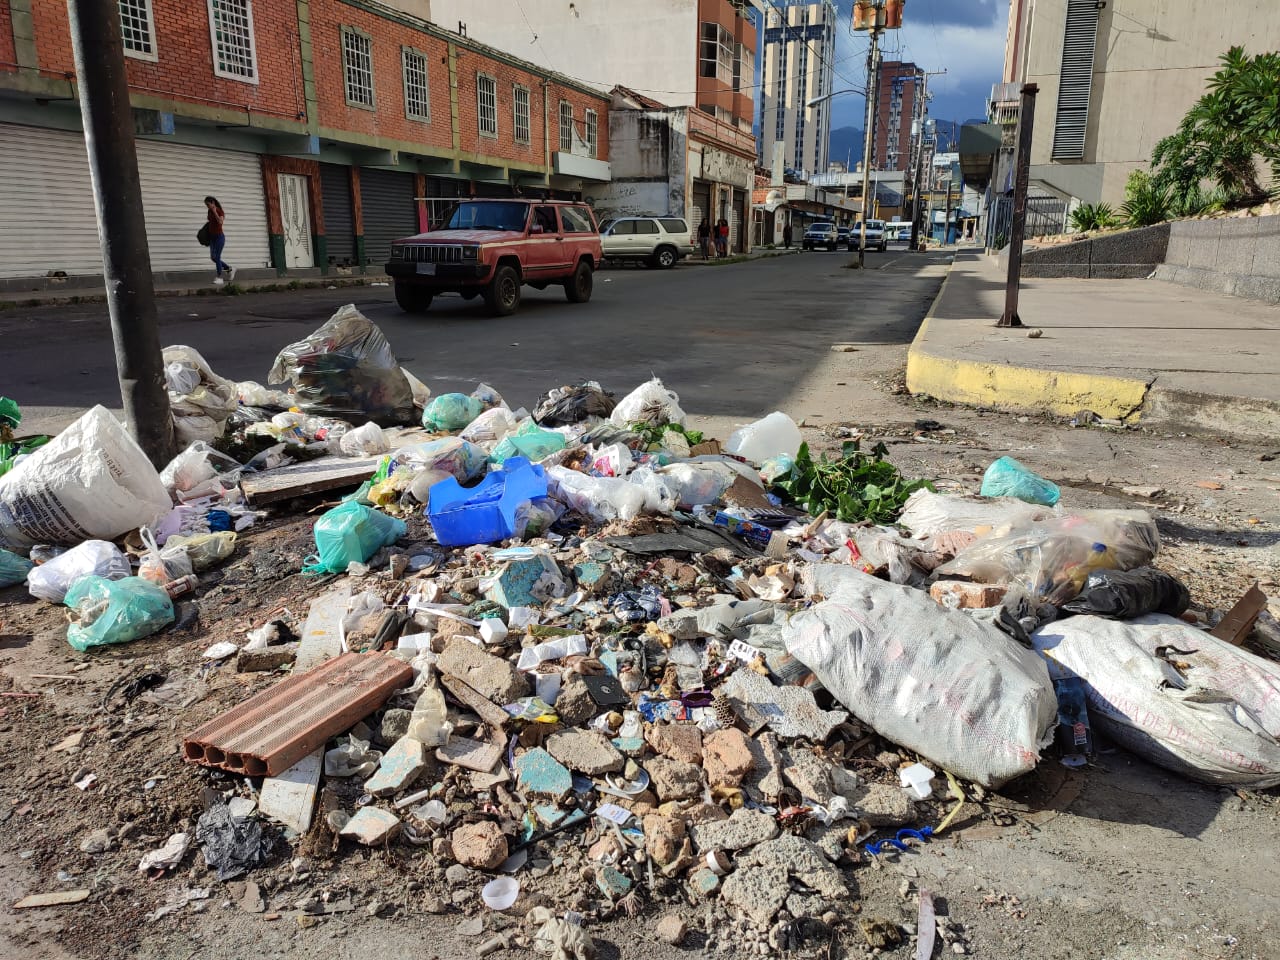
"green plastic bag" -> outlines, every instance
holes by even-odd
[[[329,510],[316,521],[313,531],[317,552],[304,568],[304,573],[344,573],[350,563],[366,561],[381,548],[393,544],[407,533],[407,526],[404,522],[354,501],[347,501]]]
[[[543,430],[530,422],[531,427],[509,435],[500,441],[489,458],[490,464],[501,465],[507,458],[515,456],[523,457],[535,463],[565,448],[566,444],[565,436],[557,432]]]
[[[93,646],[131,642],[153,634],[173,622],[175,617],[171,599],[163,588],[138,577],[129,577],[114,581],[96,576],[85,576],[76,581],[67,593],[64,603],[70,608],[72,621],[66,638],[73,648],[82,652]]]
[[[460,430],[466,427],[484,411],[485,407],[480,399],[460,393],[446,393],[433,398],[424,410],[422,421],[424,427],[431,430],[440,431]]]
[[[0,549],[0,588],[3,588],[16,585],[25,581],[28,573],[34,566],[29,560],[3,549]]]

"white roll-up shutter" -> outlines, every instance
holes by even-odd
[[[0,156],[4,157],[5,176],[0,177],[0,277],[39,277],[58,270],[70,275],[102,275],[102,262],[86,150],[82,133],[11,125],[0,125]],[[216,196],[227,212],[225,262],[240,267],[268,266],[270,257],[260,161],[256,155],[169,143],[138,140],[137,151],[152,268],[158,272],[202,270],[210,266],[207,250],[194,239],[205,218],[204,195]]]
[[[1068,0],[1052,153],[1052,159],[1080,159],[1084,157],[1091,93],[1091,89],[1100,5],[1093,0]]]

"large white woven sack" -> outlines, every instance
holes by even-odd
[[[105,408],[97,405],[0,479],[0,547],[25,554],[34,544],[76,545],[87,540],[112,540],[142,525],[152,525],[171,510],[172,503],[159,474],[118,420]]]
[[[923,756],[953,774],[991,788],[1033,770],[1039,759],[1039,751],[1053,739],[1058,704],[1045,665],[1035,652],[1022,647],[999,630],[960,611],[945,609],[920,590],[888,583],[846,567],[818,563],[807,568],[803,582],[809,592],[826,598],[790,619],[786,636],[787,651],[811,669],[841,704],[884,737]]]
[[[1179,620],[1162,615],[1151,615],[1125,622],[1090,616],[1077,616],[1050,623],[1033,634],[1033,642],[1050,663],[1051,674],[1077,676],[1085,681],[1091,723],[1118,743],[1157,764],[1200,781],[1263,789],[1280,783],[1280,666],[1226,643]]]

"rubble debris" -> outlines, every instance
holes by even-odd
[[[659,800],[663,802],[688,799],[700,795],[703,789],[703,778],[702,769],[696,765],[662,757],[648,761],[646,767]]]
[[[778,836],[779,826],[774,817],[761,811],[742,808],[733,812],[727,820],[707,822],[691,826],[690,833],[694,844],[700,854],[722,851],[734,852],[756,846]]]
[[[753,766],[754,762],[748,739],[741,731],[735,728],[715,730],[703,740],[703,765],[710,787],[738,787]]]
[[[654,929],[655,935],[662,941],[677,947],[682,945],[688,934],[688,926],[680,916],[673,914],[668,914],[658,921]]]
[[[69,905],[83,902],[89,898],[91,891],[86,889],[70,890],[28,895],[22,898],[13,904],[13,909],[28,909],[55,906]]]
[[[549,797],[557,800],[567,795],[573,788],[572,777],[568,769],[561,764],[545,749],[536,748],[526,752],[517,758],[514,770],[521,789],[540,796]]]
[[[340,836],[353,839],[363,845],[373,847],[385,846],[400,833],[402,825],[399,819],[387,811],[375,806],[364,806],[346,821],[339,831]]]
[[[365,792],[377,796],[389,796],[411,787],[427,766],[426,750],[422,743],[402,735],[382,757],[376,773],[364,785]]]
[[[530,685],[528,677],[507,660],[487,653],[465,638],[455,636],[439,655],[437,666],[443,673],[458,678],[491,702],[502,704],[513,703],[530,693]]]
[[[788,739],[801,738],[817,742],[824,742],[835,728],[849,719],[849,714],[843,710],[824,711],[817,706],[812,692],[804,687],[775,685],[768,679],[750,670],[737,670],[721,688],[735,710],[757,728],[766,725],[781,737]]]
[[[509,856],[508,840],[496,823],[483,821],[463,825],[454,830],[450,838],[450,845],[455,859],[464,866],[486,870],[496,870]]]
[[[569,769],[591,777],[597,777],[607,773],[622,771],[624,764],[623,756],[604,735],[596,732],[577,729],[569,729],[551,735],[546,742],[546,748],[552,757]]]

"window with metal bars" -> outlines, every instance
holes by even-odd
[[[531,138],[530,131],[530,90],[526,87],[514,83],[513,88],[513,100],[514,134],[516,142],[523,144],[528,144]]]
[[[573,112],[571,102],[561,100],[559,112],[559,136],[561,152],[571,153],[573,149]]]
[[[125,54],[137,58],[151,60],[157,60],[151,4],[151,0],[119,0],[122,41]]]
[[[352,27],[342,26],[342,39],[345,99],[349,105],[372,109],[375,105],[372,59],[372,41],[370,36]]]
[[[585,116],[585,136],[588,148],[589,156],[593,158],[597,156],[598,146],[598,138],[597,113],[593,110],[587,110]]]
[[[497,105],[496,90],[496,81],[493,77],[478,73],[476,79],[477,93],[478,131],[481,136],[497,138],[498,133]]]
[[[251,0],[207,0],[210,19],[214,71],[217,76],[257,83],[256,59]]]
[[[1068,0],[1067,7],[1053,145],[1051,155],[1052,159],[1084,159],[1091,94],[1092,76],[1099,15],[1099,8],[1095,0]]]
[[[408,47],[402,47],[402,62],[406,118],[430,123],[431,119],[428,78],[428,63],[426,55],[419,51]]]

